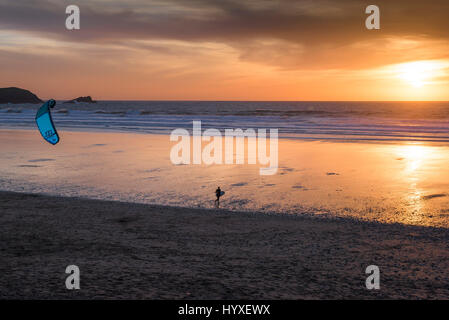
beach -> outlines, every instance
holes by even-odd
[[[349,217],[370,221],[441,227],[449,226],[449,181],[449,171],[442,169],[448,166],[449,150],[448,145],[433,145],[429,143],[379,143],[312,141],[289,139],[279,139],[279,162],[276,174],[264,176],[260,175],[261,164],[248,164],[246,158],[243,164],[204,164],[174,165],[170,158],[171,148],[178,142],[172,142],[169,135],[159,134],[142,134],[122,132],[60,131],[61,141],[56,147],[44,142],[36,130],[0,129],[0,190],[61,196],[196,208],[214,208],[215,188],[219,185],[226,193],[221,202],[221,207],[226,210],[271,213],[281,213],[333,217]]]
[[[85,127],[81,117],[79,128],[60,120],[72,114],[72,110],[56,119],[61,122],[60,141],[55,147],[46,143],[31,123],[20,122],[19,114],[1,113],[0,148],[0,298],[9,299],[449,299],[449,293],[449,210],[449,174],[447,170],[449,151],[445,133],[435,123],[412,136],[405,134],[404,141],[385,140],[396,131],[411,131],[417,124],[412,121],[403,129],[403,123],[372,126],[367,139],[353,136],[344,125],[344,133],[320,135],[321,125],[312,125],[311,139],[281,136],[278,141],[279,159],[276,174],[260,176],[261,163],[249,164],[247,154],[242,164],[174,164],[169,156],[174,145],[166,131],[181,123],[186,129],[190,122],[173,118],[174,123],[155,118],[151,124],[136,116],[101,115],[102,128]],[[81,274],[81,289],[72,291],[65,288],[66,268],[69,264],[79,266]],[[367,266],[378,265],[380,272],[380,290],[367,290],[365,283]],[[225,191],[218,209],[214,209],[215,191],[218,185]],[[232,121],[207,122],[201,116],[207,129],[216,124],[221,131]],[[373,129],[391,132],[373,142]],[[18,120],[17,126],[8,125],[13,118]],[[355,123],[350,129],[353,134],[358,130]],[[149,128],[150,132],[141,132],[140,128]],[[259,124],[270,121],[258,118]]]
[[[449,299],[449,62],[448,1],[380,1],[374,5],[357,1],[300,0],[270,1],[93,0],[70,4],[66,1],[0,1],[0,299],[115,299],[170,300],[159,305],[181,306],[177,315],[186,318],[244,315],[258,311],[245,306],[245,300],[360,299]],[[230,301],[232,312],[200,306],[196,300]]]
[[[449,233],[447,229],[366,222],[345,218],[327,219],[287,215],[184,208],[46,196],[6,192],[0,192],[0,299],[258,299],[449,299],[449,252],[448,247]],[[66,290],[64,269],[71,264],[79,266],[81,275],[80,290]],[[375,264],[380,268],[380,290],[367,290],[365,286],[365,267]]]

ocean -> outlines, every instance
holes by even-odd
[[[262,102],[214,101],[100,101],[94,104],[79,103],[75,104],[68,104],[58,101],[53,113],[54,120],[58,128],[64,130],[115,131],[122,132],[168,134],[175,128],[183,128],[191,130],[193,120],[201,120],[203,129],[214,128],[222,130],[229,128],[277,128],[281,138],[316,140],[407,142],[419,141],[449,143],[449,102]],[[4,105],[0,106],[0,128],[35,128],[34,115],[39,105]]]

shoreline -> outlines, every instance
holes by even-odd
[[[324,213],[316,214],[309,211],[299,212],[287,212],[267,211],[227,209],[228,208],[201,207],[173,205],[167,205],[154,203],[136,202],[121,200],[113,200],[80,196],[70,196],[53,194],[47,193],[20,191],[0,190],[0,196],[3,194],[18,194],[33,197],[54,198],[62,200],[64,199],[80,201],[88,201],[112,203],[119,205],[139,206],[150,207],[154,209],[172,209],[177,211],[188,210],[193,210],[203,214],[216,214],[218,213],[232,215],[266,216],[269,217],[283,217],[289,219],[300,219],[335,222],[361,224],[369,224],[375,226],[395,226],[404,227],[445,231],[449,232],[449,227],[440,226],[424,225],[410,224],[398,222],[393,222],[389,223],[376,220],[363,219],[359,217],[351,216],[338,216]]]
[[[355,139],[336,137],[324,137],[284,136],[281,132],[278,136],[279,140],[306,142],[335,143],[361,144],[372,145],[412,145],[425,143],[427,145],[431,147],[449,147],[449,141],[433,140],[411,139],[407,138],[403,139],[399,139],[390,138],[392,139],[364,138]],[[108,128],[99,128],[97,129],[89,127],[78,128],[72,127],[58,128],[60,134],[65,132],[70,133],[82,133],[117,134],[140,135],[151,135],[170,136],[171,132],[160,131],[146,132],[135,130],[136,131],[128,130],[130,131]],[[14,126],[10,127],[4,126],[0,128],[0,132],[15,131],[36,131],[39,129],[26,126]]]
[[[342,218],[331,219],[282,214],[263,214],[222,210],[186,208],[18,193],[0,191],[0,298],[6,299],[286,299],[449,299],[449,278],[446,273],[449,268],[449,229],[371,222]],[[65,267],[71,264],[78,265],[81,271],[81,290],[71,291],[65,289]],[[365,267],[373,264],[379,266],[381,274],[381,290],[366,290],[365,285]]]

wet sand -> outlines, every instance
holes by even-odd
[[[381,144],[304,141],[285,139],[279,139],[279,168],[275,175],[261,176],[259,171],[263,166],[258,164],[206,165],[174,165],[170,159],[171,148],[177,143],[169,141],[169,135],[123,133],[117,132],[82,132],[60,131],[61,141],[56,147],[44,142],[37,130],[0,130],[0,190],[28,193],[42,193],[58,196],[73,197],[196,208],[214,208],[214,192],[218,185],[226,192],[222,205],[223,209],[234,211],[320,215],[334,217],[348,217],[387,223],[398,223],[447,228],[449,224],[449,158],[449,146],[420,144]]]
[[[301,216],[184,208],[69,198],[5,192],[0,192],[0,298],[5,299],[135,299],[369,299],[424,299],[449,298],[449,229],[358,221],[348,218],[327,219]],[[65,268],[72,263],[81,269],[81,289],[74,291],[65,290]],[[365,286],[365,267],[373,264],[379,266],[381,273],[381,290],[367,290]]]

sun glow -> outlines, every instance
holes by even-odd
[[[397,73],[399,78],[407,82],[416,88],[420,88],[427,84],[431,83],[432,80],[439,76],[440,70],[445,67],[438,62],[434,61],[416,61],[414,62],[404,63],[397,66]]]

